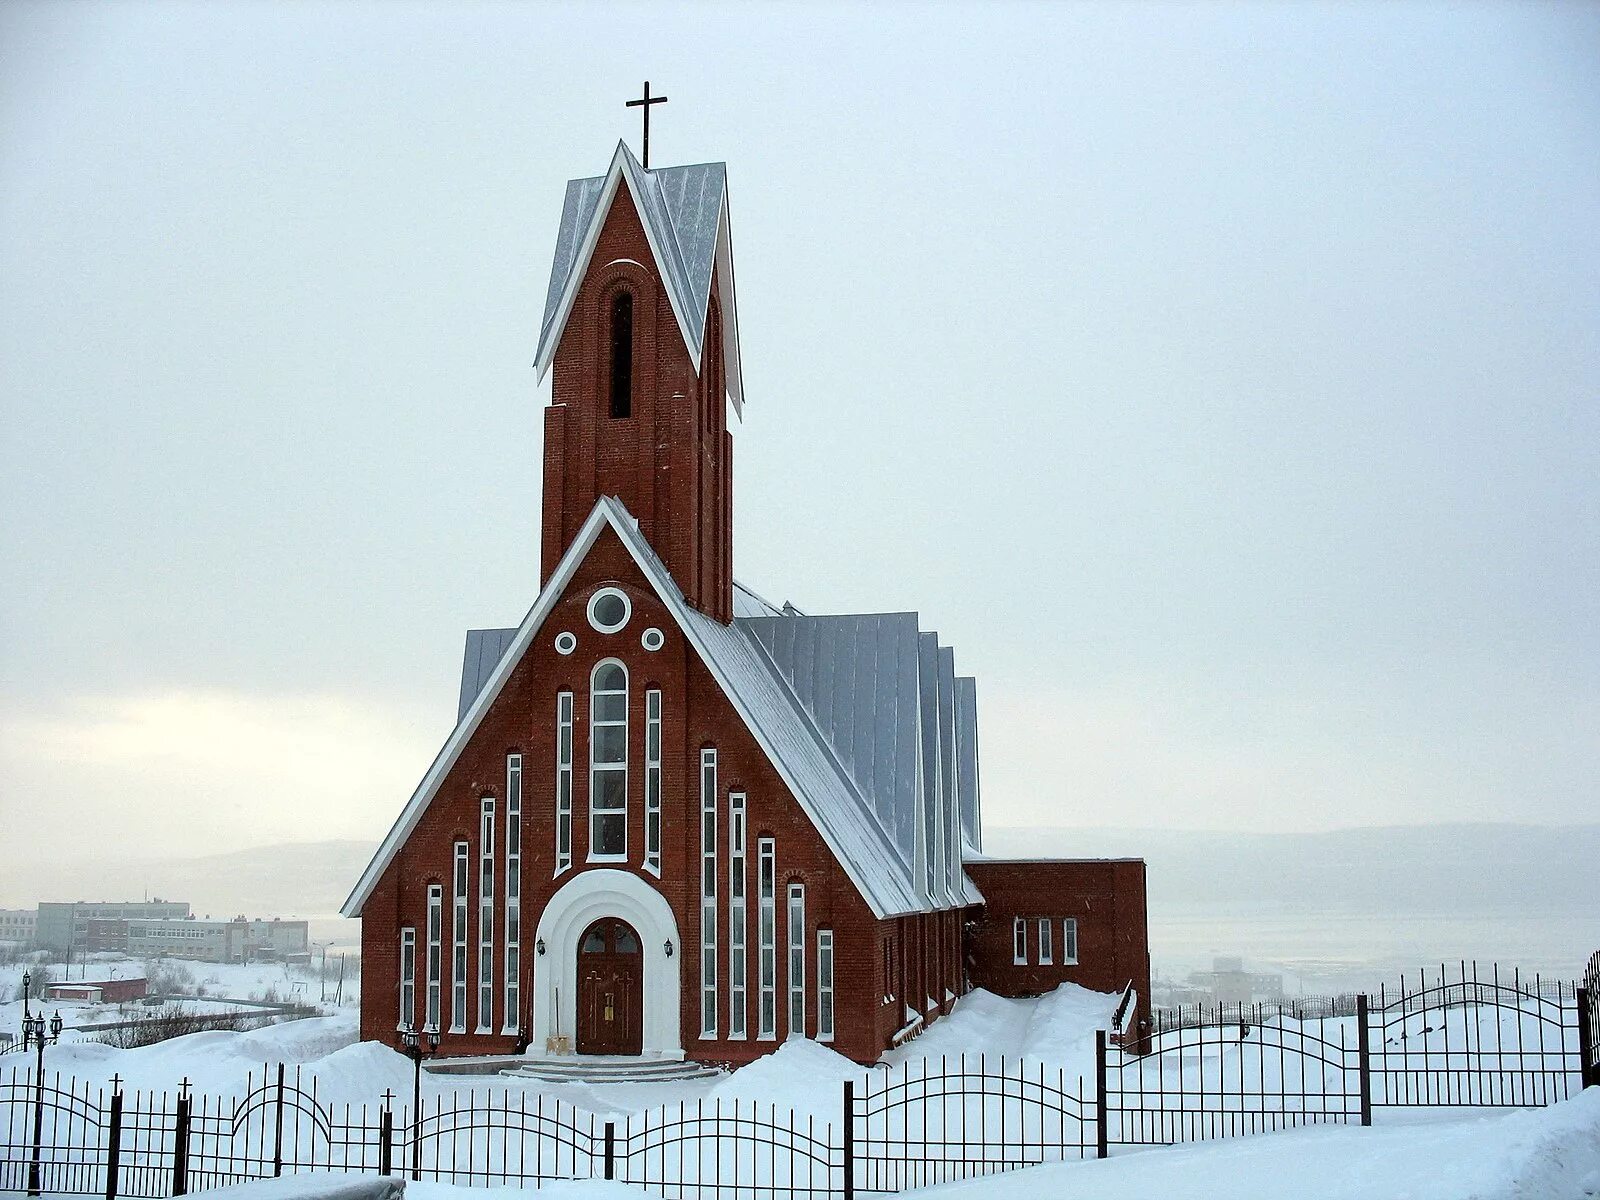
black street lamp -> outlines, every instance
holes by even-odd
[[[30,1045],[36,1047],[35,1092],[35,1106],[32,1147],[28,1178],[28,1195],[39,1197],[41,1190],[42,1117],[44,1104],[44,1047],[58,1041],[63,1028],[63,1022],[58,1010],[47,1025],[43,1014],[30,1014],[28,999],[32,981],[30,972],[23,975],[24,1009],[21,1028],[22,1046],[25,1051]]]
[[[420,1181],[421,1142],[420,1137],[420,1079],[422,1062],[438,1053],[441,1038],[437,1025],[429,1023],[419,1033],[413,1025],[403,1022],[397,1026],[403,1052],[414,1062],[414,1080],[411,1124],[412,1180]]]

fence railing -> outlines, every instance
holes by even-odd
[[[1403,1106],[1529,1107],[1552,1103],[1599,1079],[1591,995],[1600,967],[1597,955],[1582,986],[1556,988],[1463,966],[1410,979],[1398,991],[1358,997],[1350,1015],[1242,1020],[1230,1009],[1120,1045],[1098,1033],[1092,1081],[1031,1059],[974,1057],[909,1061],[844,1083],[839,1105],[805,1115],[745,1100],[706,1098],[606,1121],[549,1095],[512,1085],[426,1097],[414,1113],[386,1093],[369,1105],[332,1104],[319,1094],[316,1077],[278,1063],[250,1076],[238,1097],[124,1090],[13,1068],[0,1079],[0,1190],[155,1198],[299,1172],[361,1171],[466,1185],[534,1186],[558,1179],[599,1177],[638,1184],[673,1200],[829,1197],[904,1190],[1054,1162],[1108,1155],[1113,1148],[1224,1138],[1319,1123],[1372,1124],[1375,1109]]]

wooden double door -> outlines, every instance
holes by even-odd
[[[643,957],[639,935],[629,924],[616,918],[605,918],[591,924],[578,943],[578,1001],[576,1049],[579,1054],[612,1055],[636,1055],[642,1052],[642,1027]]]

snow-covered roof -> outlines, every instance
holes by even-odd
[[[626,187],[638,212],[670,302],[697,373],[700,369],[713,278],[719,280],[723,317],[724,368],[729,397],[742,415],[743,400],[725,163],[711,163],[646,170],[623,142],[619,142],[606,175],[572,180],[567,185],[535,361],[540,379],[549,368],[618,188]]]
[[[616,533],[870,907],[880,918],[982,899],[960,866],[959,831],[947,842],[946,874],[935,879],[936,857],[917,850],[915,829],[933,819],[916,799],[931,794],[951,797],[938,805],[956,827],[955,781],[932,760],[955,756],[953,730],[940,723],[937,691],[929,704],[920,672],[921,644],[913,613],[877,618],[813,618],[790,609],[725,625],[691,608],[619,499],[600,499],[520,626],[513,630],[475,630],[468,635],[460,720],[344,906],[343,914],[355,917],[416,824],[594,542],[607,527]],[[880,687],[875,665],[856,676],[840,669],[875,645],[880,621],[904,642],[908,631],[919,644],[912,669],[886,665]],[[883,729],[897,742],[880,753],[899,768],[878,771],[879,751],[863,743]],[[933,723],[935,747],[951,742],[951,753],[926,754],[927,722]],[[930,794],[919,772],[932,772],[938,781]],[[794,648],[827,644],[820,658]],[[792,625],[793,636],[764,625],[763,621]],[[813,709],[829,713],[821,723]]]

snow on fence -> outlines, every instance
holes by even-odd
[[[319,1098],[315,1077],[278,1065],[250,1078],[239,1097],[123,1091],[15,1068],[0,1078],[0,1190],[161,1198],[286,1173],[357,1170],[459,1184],[533,1186],[555,1179],[599,1177],[637,1184],[671,1200],[829,1197],[891,1192],[1140,1146],[1239,1136],[1316,1123],[1371,1123],[1375,1108],[1406,1106],[1534,1107],[1553,1103],[1600,1079],[1592,998],[1600,973],[1597,953],[1582,986],[1551,986],[1462,964],[1356,1000],[1350,1015],[1295,1016],[1233,1010],[1116,1041],[1100,1030],[1092,1082],[1029,1058],[912,1060],[845,1082],[835,1120],[746,1101],[701,1099],[607,1121],[521,1085],[453,1093],[422,1103],[414,1114],[388,1093],[371,1105],[331,1105]]]

